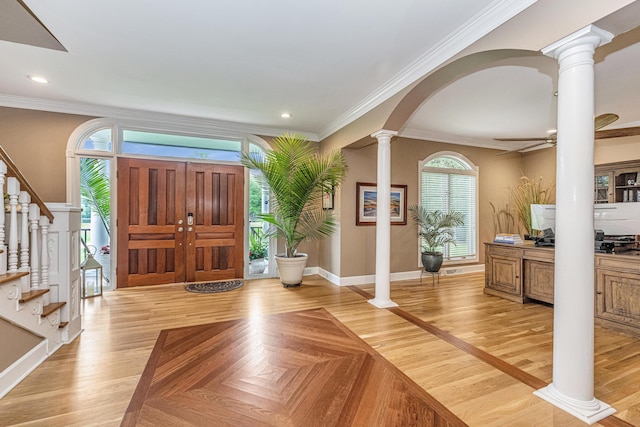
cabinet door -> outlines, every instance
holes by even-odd
[[[516,296],[522,296],[521,273],[520,258],[513,258],[493,255],[489,257],[490,268],[491,274],[488,281],[487,286],[492,289],[510,294]]]
[[[525,272],[524,277],[524,293],[525,297],[553,304],[554,300],[554,265],[553,263],[525,260],[524,265]]]
[[[610,270],[597,269],[596,280],[596,304],[595,311],[596,317],[603,319],[612,321],[632,327],[640,328],[640,278],[637,274],[609,271]]]
[[[602,172],[600,173],[596,173],[595,178],[595,192],[594,201],[596,204],[607,203],[614,203],[614,181],[613,172]]]

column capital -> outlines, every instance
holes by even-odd
[[[588,47],[593,51],[600,46],[608,43],[613,39],[614,35],[611,33],[593,25],[589,25],[581,29],[562,39],[557,41],[541,50],[544,55],[550,56],[559,59],[562,54],[568,50],[575,47],[580,46]]]
[[[382,138],[383,137],[387,137],[390,139],[398,134],[398,132],[396,131],[382,129],[380,130],[375,132],[371,134],[371,137],[378,139]]]

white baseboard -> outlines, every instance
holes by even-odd
[[[352,276],[348,277],[340,277],[319,267],[314,267],[305,269],[305,275],[309,269],[315,271],[308,274],[318,274],[332,283],[339,286],[346,286],[370,284],[375,283],[375,275]],[[448,276],[473,273],[478,272],[483,272],[485,268],[485,264],[475,264],[471,265],[460,265],[447,267],[443,267],[440,271],[440,276]],[[390,281],[398,281],[419,279],[423,270],[414,270],[416,271],[396,272],[390,274]]]
[[[2,372],[0,374],[0,398],[4,397],[11,390],[25,378],[48,357],[48,345],[47,340],[43,340],[28,352]]]

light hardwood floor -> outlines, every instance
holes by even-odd
[[[160,330],[289,311],[323,307],[470,426],[579,426],[583,423],[534,396],[532,392],[541,385],[552,381],[552,308],[536,304],[521,305],[482,294],[483,274],[442,277],[439,284],[432,288],[430,280],[393,282],[391,296],[400,306],[394,310],[378,309],[366,302],[366,296],[373,293],[373,285],[352,289],[333,285],[317,276],[306,278],[301,288],[284,289],[276,280],[254,280],[237,290],[220,294],[195,294],[184,291],[182,284],[149,288],[137,288],[108,292],[99,298],[84,300],[84,333],[73,343],[62,348],[0,401],[0,425],[59,426],[119,426]],[[596,396],[618,410],[616,417],[603,421],[603,425],[640,425],[640,339],[596,326]]]

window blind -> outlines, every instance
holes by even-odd
[[[452,229],[453,234],[456,244],[447,244],[442,249],[445,260],[458,260],[468,258],[473,258],[477,257],[476,226],[477,221],[476,202],[476,182],[477,178],[474,173],[464,170],[441,170],[431,167],[425,167],[422,172],[421,193],[421,200],[423,208],[429,211],[437,210],[448,213],[454,211],[462,212],[464,216],[464,225]]]

